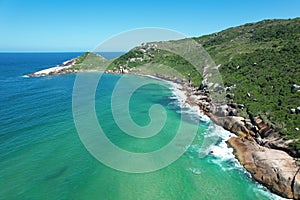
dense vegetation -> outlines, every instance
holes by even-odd
[[[300,106],[300,92],[290,90],[293,84],[300,85],[300,18],[295,19],[281,20],[266,20],[256,23],[250,23],[209,35],[198,37],[193,39],[203,46],[210,55],[217,65],[222,65],[219,69],[225,86],[231,86],[236,85],[236,88],[229,92],[234,93],[234,102],[243,104],[256,116],[260,116],[266,122],[285,134],[291,139],[300,138],[300,131],[296,130],[300,127],[300,114],[290,114],[290,110]],[[193,84],[198,85],[202,80],[191,64],[179,56],[164,50],[154,49],[149,49],[146,53],[141,51],[141,47],[137,47],[110,63],[102,58],[93,54],[89,54],[81,56],[74,68],[81,69],[98,69],[102,70],[106,69],[115,70],[121,66],[129,70],[133,70],[153,74],[167,74],[171,77],[187,78],[190,73]],[[240,110],[239,115],[247,117],[245,110]],[[300,140],[293,143],[300,150]],[[132,62],[128,61],[132,58],[143,58]],[[172,67],[174,71],[166,70],[164,66]]]
[[[300,85],[300,18],[295,19],[281,20],[266,20],[256,23],[251,23],[240,26],[209,35],[193,38],[205,48],[217,65],[221,63],[220,72],[222,75],[225,86],[229,86],[236,85],[236,89],[230,92],[235,94],[234,102],[238,103],[242,103],[256,116],[260,116],[268,123],[286,135],[290,138],[300,138],[300,131],[295,130],[300,127],[300,114],[290,114],[290,109],[295,108],[300,106],[300,92],[291,91],[291,86],[294,84]],[[127,63],[127,68],[135,68],[146,63],[158,63],[173,67],[177,71],[186,78],[188,73],[195,74],[190,64],[179,56],[165,51],[153,51],[154,58],[150,59],[146,59],[141,62],[128,63],[128,59],[135,57],[143,57],[141,52],[136,48],[114,61],[110,67],[111,69]],[[197,86],[203,78],[197,76],[191,79]],[[240,110],[240,115],[247,117],[245,110]],[[300,149],[300,141],[292,143]],[[249,98],[247,92],[251,95]]]
[[[235,102],[245,104],[251,112],[257,116],[259,115],[267,122],[274,125],[277,129],[289,136],[291,138],[300,138],[300,131],[295,130],[300,127],[300,115],[290,114],[290,109],[295,108],[300,106],[300,92],[291,91],[291,86],[294,84],[300,85],[300,18],[285,20],[266,20],[256,23],[247,24],[211,35],[195,38],[210,54],[217,64],[222,64],[220,71],[222,75],[225,86],[236,85],[236,89],[231,92],[235,94]],[[293,144],[300,148],[300,141]],[[247,97],[247,93],[251,93],[251,97]]]
[[[202,82],[202,77],[197,75],[196,69],[192,65],[192,64],[187,61],[183,59],[178,55],[169,52],[165,50],[151,50],[147,52],[152,54],[150,58],[141,52],[139,47],[133,49],[116,60],[110,65],[108,69],[117,69],[121,66],[125,66],[125,68],[133,70],[137,72],[141,72],[153,75],[160,74],[168,76],[171,78],[177,77],[183,79],[188,79],[188,74],[190,74],[192,82],[198,85]],[[143,58],[143,61],[129,62],[127,61],[131,58]],[[170,66],[172,69],[174,70],[170,70]],[[152,64],[151,65],[146,64]]]
[[[76,64],[70,69],[77,70],[105,70],[107,66],[112,62],[110,61],[109,61],[97,54],[87,52],[83,54],[76,58]]]

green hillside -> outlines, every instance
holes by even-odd
[[[222,64],[220,71],[222,75],[225,86],[236,85],[236,89],[231,92],[235,94],[235,102],[245,104],[254,115],[259,115],[267,122],[274,125],[277,129],[293,138],[300,138],[300,132],[294,128],[300,128],[300,115],[290,114],[290,109],[295,108],[300,106],[300,92],[290,91],[293,84],[300,85],[300,18],[290,20],[266,20],[256,23],[247,24],[235,28],[231,28],[216,34],[195,38],[210,54],[217,64]],[[247,93],[251,93],[251,97],[247,97]],[[300,141],[296,144],[300,149]]]
[[[107,60],[101,56],[100,55],[89,52],[87,52],[81,55],[76,58],[76,64],[71,68],[69,69],[74,70],[98,70],[102,71],[106,69],[107,67],[112,61]]]
[[[300,128],[300,114],[290,114],[290,110],[300,106],[300,92],[290,90],[293,84],[300,85],[300,18],[286,20],[266,20],[256,23],[251,23],[240,26],[209,35],[193,38],[205,48],[217,65],[221,63],[220,72],[222,75],[225,86],[229,86],[236,85],[236,88],[230,92],[235,94],[234,98],[234,102],[243,104],[256,116],[261,116],[266,122],[275,127],[290,138],[300,138],[300,132],[295,128]],[[187,79],[187,74],[191,73],[193,83],[197,85],[201,82],[202,78],[193,73],[193,66],[179,56],[163,50],[156,50],[151,49],[145,54],[137,47],[119,58],[113,61],[109,68],[112,69],[124,66],[129,69],[139,70],[139,66],[149,63],[163,64],[169,66],[171,66],[183,76]],[[140,57],[144,59],[134,62],[127,62],[131,57]],[[245,110],[241,110],[239,115],[247,117]],[[300,141],[292,143],[300,149]],[[246,94],[249,93],[250,97]]]
[[[125,66],[125,68],[135,70],[133,71],[145,73],[153,75],[160,74],[171,77],[171,78],[175,77],[183,79],[188,79],[188,74],[191,74],[191,80],[197,85],[201,83],[202,79],[198,74],[196,70],[191,63],[183,59],[180,56],[162,49],[156,50],[150,49],[145,53],[141,52],[141,47],[137,47],[115,60],[109,67],[109,69],[117,69],[121,66]],[[131,58],[142,58],[144,61],[129,62],[127,61]],[[151,64],[151,66],[145,65],[147,64]],[[170,67],[174,69],[175,70],[171,70]]]

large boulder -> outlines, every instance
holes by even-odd
[[[227,92],[226,97],[230,99],[234,99],[234,96],[236,96],[232,93],[228,93]]]
[[[300,91],[300,85],[295,84],[294,85],[293,84],[291,88],[292,92],[294,90]]]
[[[224,104],[225,105],[213,105],[211,111],[214,115],[221,117],[228,116],[229,112],[228,114],[228,105]]]
[[[238,135],[239,136],[244,137],[248,137],[250,133],[251,134],[247,128],[245,127],[244,122],[245,119],[243,117],[231,116],[223,117],[219,117],[215,115],[210,114],[209,117],[210,115],[211,120],[215,122],[217,125],[221,126],[225,129]]]
[[[232,109],[228,109],[228,111],[229,113],[228,112],[229,116],[237,116],[238,114],[238,110],[231,108]]]
[[[298,172],[295,177],[294,182],[293,188],[294,192],[294,199],[300,199],[300,172],[298,169]]]
[[[295,114],[300,114],[300,106],[298,107],[297,107],[295,112],[297,113]]]
[[[300,182],[298,173],[299,171],[299,167],[294,159],[286,153],[282,151],[267,148],[260,146],[255,142],[248,140],[243,140],[237,137],[233,137],[227,141],[228,145],[234,148],[234,153],[237,158],[240,162],[252,175],[254,179],[263,184],[272,191],[286,198],[292,198],[299,199],[300,195],[299,190],[299,186]]]

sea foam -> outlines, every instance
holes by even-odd
[[[176,105],[182,109],[176,111],[179,113],[188,115],[192,119],[199,120],[208,124],[208,130],[204,134],[204,140],[202,145],[193,144],[189,146],[188,151],[197,152],[198,154],[198,159],[204,158],[209,156],[209,160],[213,163],[217,165],[224,171],[233,170],[237,170],[244,174],[251,179],[251,174],[241,165],[235,157],[233,153],[233,149],[229,147],[225,142],[236,135],[213,123],[208,116],[204,115],[198,106],[192,106],[186,103],[187,97],[181,85],[168,81],[171,86],[173,96],[170,97],[170,99],[177,100]],[[279,196],[270,192],[267,188],[263,186],[258,183],[255,184],[259,187],[255,189],[270,199],[279,200],[287,200]],[[191,167],[187,169],[187,170],[196,175],[202,174],[199,168]]]
[[[168,81],[171,87],[170,88],[172,91],[172,96],[170,97],[169,98],[173,100],[177,100],[175,102],[175,106],[179,108],[176,112],[180,114],[182,114],[189,117],[191,119],[196,121],[200,121],[203,123],[209,123],[210,121],[209,117],[205,116],[198,106],[193,106],[189,104],[186,102],[187,98],[186,94],[182,86],[179,84]],[[174,103],[174,102],[171,102],[171,104]]]
[[[190,154],[186,154],[192,159],[201,159],[205,157],[209,158],[210,162],[217,165],[224,171],[233,170],[237,170],[246,175],[250,180],[251,174],[245,170],[245,169],[238,161],[235,157],[233,153],[233,149],[229,147],[225,142],[236,135],[213,123],[208,116],[201,111],[198,106],[192,106],[186,103],[187,97],[185,92],[181,85],[174,83],[170,81],[165,81],[168,82],[172,91],[172,96],[168,99],[175,100],[170,103],[175,108],[179,108],[176,112],[184,115],[188,115],[190,119],[198,120],[202,122],[205,122],[208,127],[207,131],[203,133],[204,139],[202,144],[193,144],[187,147],[187,151],[192,152],[198,152],[198,157],[194,157],[194,153]],[[277,200],[286,200],[286,199],[272,193],[265,187],[256,182],[255,183],[258,187],[254,189],[259,193],[264,194],[267,198]],[[195,175],[200,175],[201,171],[196,167],[190,167],[186,169]]]

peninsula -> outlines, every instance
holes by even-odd
[[[42,76],[81,72],[86,71],[104,71],[108,73],[127,73],[148,74],[174,81],[186,83],[189,78],[192,84],[185,87],[188,103],[199,106],[203,112],[209,116],[214,122],[237,135],[228,140],[227,144],[232,147],[237,158],[244,167],[252,174],[253,178],[264,185],[275,193],[287,198],[300,199],[300,100],[300,64],[299,60],[300,52],[300,18],[284,20],[266,20],[255,23],[250,23],[205,36],[192,38],[203,46],[219,67],[226,90],[226,105],[217,105],[212,103],[209,90],[205,86],[203,78],[195,73],[192,65],[179,56],[167,51],[157,49],[155,43],[145,43],[135,48],[118,58],[109,61],[98,55],[89,52],[53,68],[29,74],[29,76]],[[163,71],[150,71],[138,67],[149,63],[164,64],[172,67],[183,76],[169,75]]]

